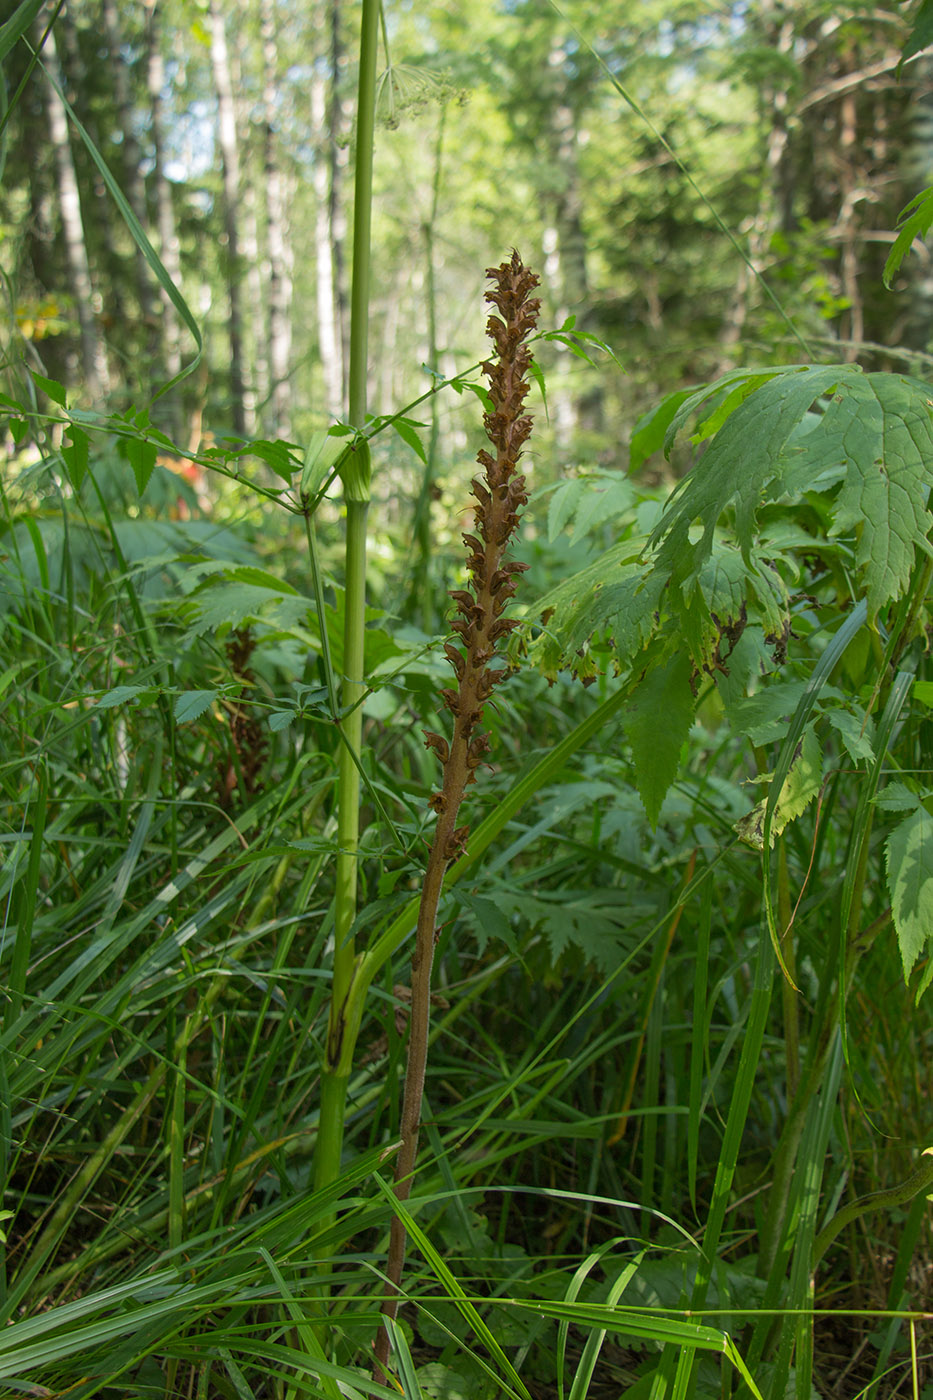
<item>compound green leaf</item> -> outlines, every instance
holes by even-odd
[[[886,856],[888,883],[893,915],[906,981],[925,944],[933,938],[933,818],[923,807],[919,807],[893,830],[886,843]]]

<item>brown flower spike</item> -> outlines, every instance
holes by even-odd
[[[472,492],[476,501],[475,532],[464,534],[471,589],[451,591],[458,613],[451,625],[464,650],[450,643],[444,647],[456,675],[457,687],[440,692],[455,721],[451,744],[439,735],[426,732],[426,743],[444,763],[444,789],[430,801],[438,815],[451,817],[443,851],[448,862],[462,853],[467,828],[452,829],[464,788],[475,780],[475,773],[489,747],[486,735],[475,734],[486,702],[507,673],[504,668],[490,668],[497,645],[518,623],[501,615],[516,591],[516,576],[528,566],[504,559],[505,551],[518,525],[518,512],[527,500],[524,477],[517,472],[518,460],[532,429],[532,418],[523,412],[532,355],[525,341],[536,325],[539,301],[529,297],[539,278],[524,266],[516,251],[509,262],[486,272],[495,284],[484,294],[500,313],[488,318],[487,331],[496,348],[496,358],[483,364],[493,410],[484,414],[484,425],[496,454],[483,449],[477,457],[485,475],[472,481]]]
[[[395,1194],[401,1202],[408,1198],[415,1164],[427,1055],[431,979],[437,910],[447,866],[465,851],[468,827],[455,825],[461,800],[490,746],[487,734],[477,731],[487,701],[508,673],[504,667],[491,667],[497,645],[518,623],[502,615],[516,590],[516,576],[528,566],[503,558],[519,522],[519,510],[527,501],[524,478],[516,466],[533,424],[524,410],[532,354],[525,342],[536,326],[539,301],[529,295],[540,281],[513,251],[510,261],[486,272],[493,284],[484,295],[498,311],[487,320],[487,332],[495,345],[495,357],[481,366],[489,384],[491,411],[484,414],[484,426],[495,452],[483,450],[477,455],[484,474],[471,483],[476,504],[474,532],[464,534],[470,589],[451,591],[457,614],[450,625],[461,643],[444,645],[457,685],[439,692],[454,721],[451,740],[426,730],[426,746],[436,753],[444,767],[443,786],[429,801],[438,818],[423,883],[412,968],[410,1035],[401,1125],[401,1144],[395,1170]],[[406,1244],[406,1229],[397,1215],[392,1224],[386,1272],[389,1288],[383,1304],[383,1316],[395,1319]],[[387,1329],[381,1329],[376,1344],[375,1379],[384,1379],[390,1344]]]

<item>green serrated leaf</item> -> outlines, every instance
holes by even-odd
[[[417,426],[423,426],[410,419],[399,417],[395,417],[390,420],[392,426],[401,439],[412,449],[423,463],[427,464],[427,454],[425,448],[417,431]]]
[[[838,385],[819,428],[806,438],[808,459],[818,467],[844,460],[847,473],[836,504],[832,536],[854,529],[857,537],[856,562],[865,582],[869,619],[887,602],[901,595],[909,583],[916,548],[924,542],[933,522],[926,505],[929,492],[929,463],[933,454],[933,421],[929,386],[899,375],[875,373],[849,377]]]
[[[237,452],[236,456],[255,456],[265,462],[285,483],[290,483],[297,467],[292,445],[280,440],[274,441],[258,439],[247,443]]]
[[[622,725],[632,748],[636,785],[652,827],[656,827],[663,801],[677,774],[680,763],[681,749],[688,736],[695,714],[696,700],[691,687],[693,664],[688,653],[683,650],[665,663],[651,670],[635,691],[633,699],[623,712]]]
[[[781,470],[782,455],[792,432],[816,398],[832,389],[844,376],[854,376],[853,366],[794,367],[777,373],[738,404],[670,502],[652,536],[652,543],[660,546],[659,563],[689,593],[694,586],[701,567],[712,551],[715,529],[725,510],[733,508],[738,546],[747,557],[752,550],[754,525],[767,486]],[[691,399],[682,406],[668,432],[669,441],[689,415]],[[698,519],[702,524],[702,535],[694,543],[690,529]]]
[[[124,440],[121,446],[133,470],[138,494],[142,496],[151,477],[156,463],[157,451],[155,444],[138,437],[131,437]]]
[[[652,571],[639,557],[642,540],[631,540],[607,550],[587,568],[565,580],[538,601],[530,618],[540,619],[542,629],[528,645],[529,660],[547,676],[554,677],[562,668],[586,676],[586,647],[592,637],[609,629],[620,664],[629,665],[643,648],[657,626],[657,608],[667,579],[658,571]]]
[[[61,407],[66,407],[67,397],[65,388],[58,382],[32,371],[32,376],[34,383],[55,403]]]
[[[631,509],[635,493],[632,484],[625,478],[610,479],[598,478],[583,484],[588,488],[584,491],[576,513],[575,525],[571,540],[571,545],[577,544],[594,528]]]
[[[130,701],[147,692],[152,693],[152,688],[138,685],[124,685],[115,687],[98,698],[96,702],[97,708],[104,709],[112,708]]]
[[[89,457],[89,438],[87,433],[73,424],[69,424],[66,430],[71,442],[63,442],[61,452],[72,488],[77,491],[87,472]]]
[[[919,193],[902,211],[898,219],[897,235],[886,260],[882,275],[885,286],[890,288],[903,260],[918,238],[925,238],[933,223],[933,186]],[[930,4],[931,24],[933,28],[933,0],[924,0],[924,4]]]
[[[664,397],[658,405],[638,419],[630,443],[630,453],[629,470],[634,473],[652,455],[663,447],[668,429],[678,410],[693,393],[690,389],[676,391]]]
[[[831,708],[826,711],[826,719],[837,730],[850,756],[856,761],[865,760],[874,761],[874,750],[872,740],[874,728],[870,716],[860,716],[840,708]]]
[[[790,822],[800,815],[820,791],[822,780],[822,754],[819,742],[812,727],[806,730],[800,742],[777,801],[771,825],[771,844]],[[767,802],[766,797],[736,823],[735,828],[741,839],[757,850],[762,850],[764,845],[763,829]]]
[[[270,729],[274,732],[281,732],[287,729],[296,717],[297,713],[293,708],[286,710],[273,710],[268,716],[268,721]]]
[[[906,982],[927,941],[933,939],[933,817],[921,806],[897,826],[888,838],[886,845],[887,876],[893,916]]]
[[[196,690],[184,692],[176,698],[174,709],[174,717],[177,723],[184,723],[191,722],[199,718],[210,706],[221,692],[217,689],[210,690]]]
[[[284,594],[281,589],[220,579],[218,587],[208,587],[194,596],[189,633],[194,637],[221,628],[238,628],[252,621],[264,620],[282,629],[287,629],[306,623],[312,611],[312,604],[303,597]]]
[[[902,63],[914,55],[933,44],[933,0],[922,0],[914,20],[913,27],[909,35],[902,52]]]
[[[578,477],[561,482],[551,496],[548,511],[548,542],[552,544],[573,516],[584,490],[584,482]]]
[[[752,696],[743,698],[731,706],[728,712],[730,723],[735,731],[748,737],[754,745],[760,747],[780,739],[786,733],[790,716],[794,713],[806,688],[806,681],[774,681]]]
[[[921,798],[903,783],[892,781],[887,784],[883,790],[874,797],[874,805],[883,810],[896,813],[914,812],[921,804]]]
[[[514,932],[503,910],[491,899],[481,896],[477,896],[458,889],[455,896],[456,900],[468,913],[470,923],[473,927],[480,955],[482,955],[490,939],[499,941],[514,954],[518,956]]]

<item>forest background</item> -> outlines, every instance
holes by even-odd
[[[363,5],[378,21],[373,190],[360,205],[361,7],[344,3],[25,4],[1,28],[4,472],[0,552],[3,904],[1,1373],[12,1396],[540,1396],[933,1396],[930,1119],[933,679],[927,679],[932,268],[923,242],[894,244],[901,210],[933,181],[933,10],[924,4],[605,2]],[[541,279],[526,475],[508,681],[484,715],[491,742],[462,811],[472,833],[448,869],[439,913],[422,1149],[409,1215],[389,1189],[409,1031],[411,937],[445,738],[424,748],[423,730],[446,732],[454,588],[461,614],[476,451],[483,439],[486,274],[516,248]],[[388,1373],[371,1372],[390,1221],[402,1209],[412,1243]],[[361,292],[362,206],[372,211],[372,250]]]

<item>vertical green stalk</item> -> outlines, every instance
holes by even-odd
[[[346,1003],[352,983],[356,952],[351,934],[357,904],[360,777],[354,758],[361,752],[362,712],[359,704],[364,687],[364,636],[367,514],[370,494],[369,444],[361,437],[341,468],[346,504],[346,580],[344,637],[344,671],[341,695],[343,740],[338,767],[338,850],[335,898],[335,949],[332,992],[315,1164],[315,1186],[320,1190],[338,1177],[340,1168],[348,1075],[336,1073],[345,1034],[351,1034],[345,1022]],[[349,423],[362,431],[366,421],[371,220],[377,48],[380,0],[362,0],[357,116],[349,364]]]

